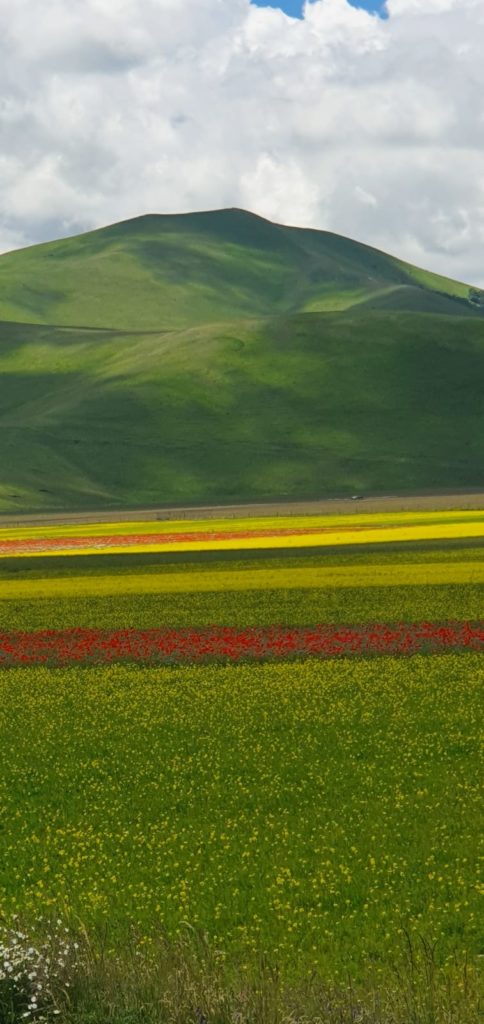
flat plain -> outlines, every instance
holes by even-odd
[[[2,529],[0,543],[27,544],[0,559],[0,646],[4,659],[0,682],[0,741],[3,749],[0,912],[5,921],[15,915],[32,924],[43,913],[82,927],[95,946],[106,927],[112,956],[136,936],[143,949],[153,949],[161,933],[172,944],[189,934],[215,951],[224,969],[255,977],[262,961],[294,985],[313,971],[338,992],[349,978],[364,992],[370,974],[388,988],[405,943],[430,944],[438,973],[459,992],[462,964],[473,979],[480,951],[478,896],[479,740],[483,680],[482,511],[341,519],[183,523],[203,550],[208,535],[256,534],[285,530],[285,545],[317,528],[320,549],[262,552],[258,561],[242,546],[228,563],[223,543],[204,564],[196,561],[196,551],[177,552],[177,524],[109,524]],[[213,655],[209,647],[187,654],[186,636],[226,629],[248,636],[255,630],[334,630],[340,639],[362,631],[374,645],[364,651],[291,649]],[[8,652],[30,638],[122,633],[125,638],[151,630],[176,637],[171,656],[152,661],[127,643],[91,657],[77,644],[74,654],[64,646],[60,664],[50,655],[8,664]],[[377,543],[347,546],[347,531],[359,526],[382,537]],[[397,649],[395,637],[412,633],[428,636],[420,647]],[[175,561],[149,549],[152,533],[164,535]],[[90,544],[121,536],[130,538],[128,553]],[[448,1020],[477,1020],[473,994],[464,1008]],[[28,554],[28,543],[41,539],[43,550]],[[336,541],[328,550],[323,540],[335,529]],[[84,554],[72,541],[76,539],[90,543]],[[185,643],[181,664],[176,638]],[[52,552],[52,539],[68,546]]]

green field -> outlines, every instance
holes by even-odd
[[[0,510],[113,507],[240,500],[456,489],[482,486],[482,396],[484,381],[484,310],[469,299],[469,287],[416,269],[368,247],[328,233],[280,227],[241,211],[221,211],[209,214],[141,218],[70,239],[0,256]]]
[[[302,626],[323,622],[334,622],[348,625],[373,621],[406,622],[478,619],[483,615],[483,585],[422,586],[369,588],[362,600],[362,590],[358,588],[321,590],[261,591],[208,593],[76,598],[44,598],[32,600],[0,601],[0,629],[6,632],[17,629],[34,630],[84,627],[108,629],[207,626],[213,625],[260,626],[278,624]]]
[[[201,1024],[197,1006],[211,1024],[287,1024],[287,1020],[335,1024],[478,1024],[477,972],[482,946],[479,912],[479,744],[484,672],[479,653],[461,652],[442,655],[384,656],[258,664],[215,664],[160,667],[139,664],[6,668],[0,673],[0,742],[4,766],[0,786],[0,919],[4,925],[17,920],[31,941],[68,926],[82,947],[82,970],[69,996],[56,981],[61,1024]],[[0,632],[90,627],[97,629],[172,627],[384,623],[483,619],[483,586],[419,585],[130,595],[0,600]],[[317,567],[479,562],[483,547],[454,543],[260,559],[256,566],[285,569]],[[0,560],[2,586],[20,578],[34,581],[83,573],[95,582],[101,572],[117,574],[190,573],[194,563],[170,564],[152,556]],[[196,566],[207,575],[228,571],[226,559]],[[229,563],[235,571],[252,567],[246,559]]]
[[[119,667],[54,671],[25,669],[4,672],[1,683],[2,748],[5,758],[0,888],[4,910],[34,917],[53,908],[71,920],[80,919],[92,932],[107,920],[113,941],[125,943],[130,923],[146,938],[163,928],[174,939],[186,923],[206,933],[212,946],[253,971],[262,952],[288,974],[303,976],[312,966],[336,985],[349,975],[360,981],[371,958],[387,969],[402,946],[403,928],[437,942],[443,962],[459,947],[474,957],[479,951],[479,917],[476,881],[478,786],[478,735],[483,669],[478,655],[444,657],[246,668],[202,667],[183,671]]]

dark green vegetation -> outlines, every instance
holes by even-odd
[[[1,256],[0,262],[0,509],[36,509],[214,502],[272,497],[310,497],[357,492],[397,492],[475,487],[484,484],[483,457],[484,324],[480,292],[410,266],[370,248],[332,234],[279,226],[237,210],[181,216],[140,218],[85,235]]]
[[[345,589],[236,592],[179,594],[76,598],[37,598],[33,600],[0,601],[0,629],[6,632],[86,627],[96,629],[152,629],[160,627],[190,627],[218,625],[236,626],[311,625],[324,622],[350,625],[375,621],[391,622],[448,621],[478,620],[483,614],[482,585],[440,585],[435,586],[373,587],[366,589],[363,602],[361,588]]]

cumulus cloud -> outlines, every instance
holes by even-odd
[[[275,8],[258,8],[243,0],[43,0],[0,0],[0,250],[83,230],[147,212],[171,212],[239,205],[278,221],[339,231],[448,275],[484,285],[482,251],[484,240],[484,62],[484,6],[481,0],[387,0],[389,19],[380,19],[341,0],[315,0],[306,4],[304,20],[291,19]]]

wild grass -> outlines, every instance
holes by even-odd
[[[277,968],[261,961],[252,977],[247,978],[244,971],[228,972],[213,953],[203,947],[197,951],[192,940],[173,945],[161,943],[148,954],[132,948],[115,960],[88,946],[64,1012],[66,1024],[102,1024],[109,1020],[116,1024],[240,1024],[403,1024],[480,1024],[478,975],[464,962],[455,962],[442,969],[437,962],[435,949],[427,942],[408,938],[399,958],[384,978],[370,968],[364,984],[354,985],[349,978],[339,989],[328,985],[322,977],[312,974],[298,983],[283,981]]]
[[[250,975],[236,964],[229,971],[217,951],[210,948],[204,936],[187,927],[184,935],[174,942],[158,934],[148,950],[135,934],[114,954],[109,948],[109,928],[99,935],[89,934],[81,925],[76,932],[60,933],[58,922],[47,929],[44,922],[42,940],[27,950],[28,935],[22,931],[16,960],[26,964],[27,972],[17,984],[15,998],[2,986],[0,962],[0,1018],[3,1024],[54,1022],[61,1024],[246,1024],[481,1024],[480,975],[463,957],[441,965],[436,946],[421,937],[405,936],[395,961],[383,970],[369,961],[364,979],[356,984],[349,975],[339,987],[327,983],[323,975],[313,972],[292,982],[282,976],[278,966],[262,959],[254,965]],[[42,977],[40,992],[30,977]]]

